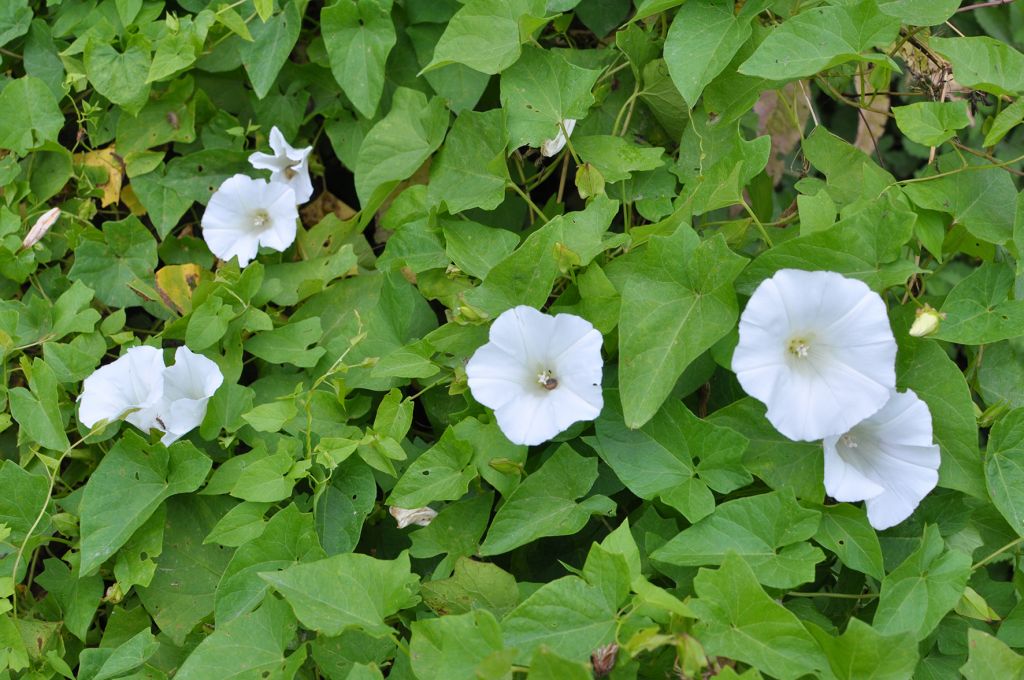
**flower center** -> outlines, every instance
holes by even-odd
[[[802,359],[808,357],[811,346],[809,340],[803,337],[792,337],[787,344],[787,351],[794,357]]]
[[[558,387],[558,381],[552,374],[550,370],[545,370],[537,374],[537,381],[545,390],[552,391]]]
[[[851,449],[858,448],[858,443],[854,437],[853,437],[852,433],[848,432],[841,437],[839,443],[845,447]]]
[[[293,169],[294,164],[288,166],[284,168],[283,173],[286,179],[290,180],[297,176],[297,171]]]
[[[271,223],[271,218],[267,210],[261,208],[256,210],[252,214],[252,225],[256,230],[261,231]]]

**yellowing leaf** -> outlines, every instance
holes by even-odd
[[[191,298],[193,292],[201,280],[202,270],[197,264],[190,263],[182,265],[171,265],[163,267],[156,272],[156,289],[165,305],[171,309],[183,315],[191,312],[192,307]]]
[[[111,145],[105,148],[86,153],[74,154],[74,163],[91,167],[96,167],[105,170],[107,174],[107,181],[98,185],[103,191],[100,206],[105,207],[119,202],[124,171],[123,160],[116,153],[115,146]]]

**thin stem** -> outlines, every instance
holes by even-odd
[[[786,596],[801,597],[819,597],[841,599],[853,599],[857,600],[868,599],[874,599],[878,597],[878,594],[872,593],[857,594],[841,593],[817,592],[811,592],[789,591]]]
[[[957,10],[957,13],[960,13],[988,7],[995,7],[997,6],[1010,4],[1015,0],[991,0],[962,7]]]
[[[756,225],[769,248],[773,247],[773,242],[764,226],[748,204],[743,199],[741,203],[747,213]]]
[[[1024,537],[1019,537],[1005,545],[976,563],[971,568],[971,572],[989,563],[1004,553],[1024,542]]]
[[[1024,154],[1008,161],[990,164],[976,165],[967,165],[952,171],[942,172],[927,176],[928,177],[912,178],[898,181],[897,184],[903,185],[928,181],[947,176],[951,176],[962,172],[996,168],[1005,168],[1008,166],[1024,160]]]
[[[538,207],[534,203],[527,193],[522,190],[518,185],[510,182],[507,186],[515,191],[527,204],[534,213],[546,224],[549,220],[543,211]]]

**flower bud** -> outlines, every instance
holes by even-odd
[[[412,509],[405,509],[395,506],[391,506],[388,511],[395,519],[397,523],[397,528],[402,529],[412,524],[420,526],[428,526],[438,514],[436,511],[429,507],[424,507]]]
[[[578,168],[575,178],[575,183],[581,198],[585,199],[591,197],[605,194],[605,181],[603,176],[597,168],[589,163],[585,163]]]
[[[916,317],[908,333],[914,337],[923,337],[932,334],[938,330],[941,320],[945,318],[947,314],[939,312],[926,303],[923,307],[916,310]]]
[[[23,248],[28,248],[38,243],[56,222],[61,212],[60,207],[54,207],[49,210],[39,217],[24,239],[22,245]]]

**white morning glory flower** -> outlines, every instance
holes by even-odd
[[[115,361],[97,369],[83,381],[83,389],[79,397],[79,421],[86,427],[91,428],[102,419],[112,423],[131,410],[124,419],[147,433],[154,425],[158,415],[156,407],[163,397],[163,372],[165,368],[162,351],[149,346],[137,346],[129,349]]]
[[[184,347],[176,349],[175,365],[165,367],[162,351],[147,345],[129,349],[115,361],[99,368],[86,378],[79,399],[79,422],[90,428],[100,421],[114,422],[126,414],[125,420],[145,432],[155,429],[165,433],[161,442],[169,445],[200,424],[205,416],[208,400],[223,381],[223,375],[215,362]]]
[[[494,410],[498,425],[507,438],[515,444],[535,445],[547,441],[576,422],[597,418],[603,406],[601,385],[603,363],[601,358],[602,336],[586,319],[570,314],[547,315],[529,306],[518,306],[501,313],[490,328],[489,342],[478,349],[466,365],[469,389],[477,401]]]
[[[544,141],[540,148],[542,156],[549,157],[553,156],[563,149],[566,144],[567,140],[566,134],[571,135],[577,121],[574,119],[564,119],[555,137]],[[564,127],[564,132],[561,128]]]
[[[255,169],[271,170],[271,182],[287,184],[295,193],[297,204],[307,203],[313,192],[313,187],[309,173],[308,158],[312,150],[311,146],[300,149],[293,148],[285,140],[278,128],[273,126],[269,135],[269,144],[274,153],[273,155],[260,152],[256,152],[250,155],[248,160]]]
[[[783,269],[761,283],[751,297],[739,321],[739,340],[731,364],[744,391],[767,405],[767,418],[778,431],[790,439],[809,441],[843,433],[884,406],[895,384],[896,345],[883,300],[864,283],[833,272]]]
[[[869,522],[877,530],[889,528],[908,518],[920,502],[937,485],[940,460],[940,448],[933,444],[932,418],[927,406],[912,390],[900,393],[894,392],[883,408],[842,435],[826,437],[824,441],[824,485],[827,493],[838,501],[849,502],[865,500]]]
[[[406,509],[395,506],[389,506],[389,512],[396,521],[398,530],[414,524],[420,526],[428,526],[439,513],[428,506],[412,509]]]
[[[223,261],[238,256],[239,267],[244,267],[256,256],[260,245],[284,252],[296,238],[298,214],[294,190],[282,183],[271,183],[264,180],[255,180],[245,175],[237,174],[224,182],[212,196],[202,218],[203,236],[211,252]]]
[[[157,409],[159,413],[156,426],[165,433],[161,440],[165,445],[169,445],[199,425],[205,416],[209,400],[223,382],[223,375],[218,365],[207,357],[193,352],[185,346],[177,348],[175,355],[175,363],[163,371],[163,397]]]

